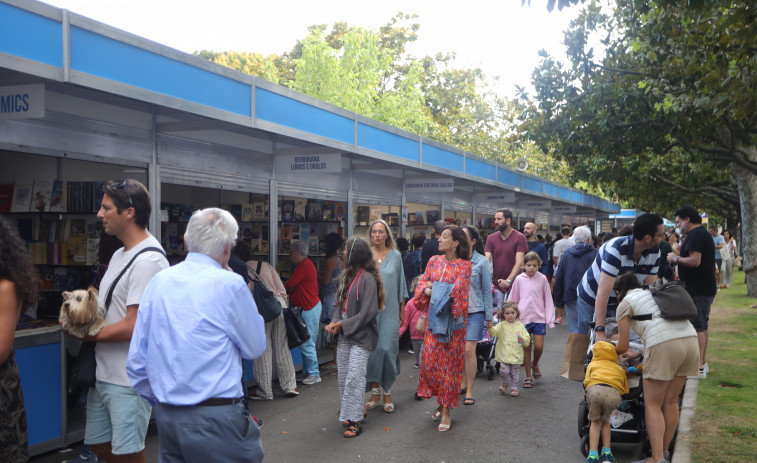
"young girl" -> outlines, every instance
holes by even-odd
[[[523,384],[524,389],[533,387],[533,378],[539,379],[542,375],[538,363],[542,354],[546,332],[546,325],[554,329],[555,311],[552,296],[547,278],[538,271],[542,263],[538,253],[530,252],[524,256],[524,266],[525,272],[515,278],[508,299],[517,302],[521,315],[521,320],[529,334],[533,337],[533,363],[532,361],[531,346],[524,346],[524,364],[526,372],[526,377]]]
[[[421,360],[421,350],[423,345],[424,333],[419,332],[417,329],[417,323],[422,314],[416,307],[413,299],[411,297],[405,306],[404,313],[404,322],[399,331],[400,338],[408,328],[409,329],[413,348],[416,358],[415,368],[419,368]],[[413,295],[421,276],[419,275],[412,279],[410,290]]]
[[[500,323],[487,329],[490,335],[497,338],[497,343],[495,349],[495,358],[500,364],[500,374],[502,378],[502,385],[499,389],[501,394],[506,395],[509,381],[511,388],[510,396],[518,397],[519,372],[520,366],[524,359],[524,348],[530,345],[531,338],[525,327],[519,320],[520,314],[517,303],[510,301],[506,301],[496,314]]]
[[[385,296],[382,281],[367,240],[354,236],[347,241],[345,249],[347,257],[340,287],[336,295],[336,301],[331,313],[331,321],[325,329],[337,336],[337,357],[338,379],[341,402],[340,420],[347,429],[344,433],[345,438],[357,437],[361,432],[361,422],[366,414],[363,401],[368,358],[377,345],[379,333],[376,317],[383,308]]]

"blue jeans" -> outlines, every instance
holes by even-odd
[[[568,325],[570,333],[579,333],[579,319],[577,305],[576,300],[571,302],[565,302],[564,313],[567,320]]]
[[[319,366],[316,348],[316,340],[318,336],[322,306],[320,301],[310,310],[303,310],[302,315],[307,326],[310,337],[307,341],[300,346],[303,362],[303,371],[311,376],[320,376],[319,371]]]
[[[595,308],[579,298],[577,300],[576,306],[578,314],[578,328],[576,332],[579,334],[590,335],[590,325],[594,320]],[[616,308],[607,308],[606,313],[606,318],[615,318],[616,314]]]

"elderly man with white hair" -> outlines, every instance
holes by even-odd
[[[315,342],[318,336],[322,305],[319,298],[317,278],[317,271],[314,264],[308,257],[308,242],[296,240],[290,243],[290,262],[296,266],[290,278],[284,285],[289,296],[290,305],[295,308],[302,308],[302,314],[310,335],[309,339],[300,346],[303,363],[303,372],[308,375],[301,381],[305,385],[313,385],[321,382],[316,346]]]
[[[577,288],[584,274],[594,260],[597,252],[592,243],[592,232],[587,226],[579,226],[573,232],[572,239],[575,244],[562,254],[559,266],[555,275],[555,280],[553,290],[553,295],[556,307],[565,308],[565,315],[568,321],[568,325],[570,333],[579,333],[578,314],[576,307],[577,301]]]
[[[159,437],[159,461],[165,463],[191,461],[263,461],[263,453],[258,426],[242,406],[242,358],[255,359],[266,349],[264,322],[242,277],[228,269],[230,253],[238,232],[237,222],[227,211],[209,207],[195,212],[189,221],[184,239],[189,252],[184,262],[158,273],[149,283],[143,294],[129,351],[127,373],[135,390],[154,405]]]

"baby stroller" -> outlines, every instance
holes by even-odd
[[[642,383],[640,373],[630,372],[628,378],[629,392],[621,396],[622,401],[611,417],[611,443],[637,443],[637,458],[644,459],[651,456],[651,447],[645,426],[645,414]],[[590,422],[588,418],[588,406],[585,396],[579,405],[578,414],[578,433],[580,440],[580,450],[585,458],[589,455],[589,434]],[[590,345],[584,366],[585,370],[593,356],[593,346],[595,339],[594,324],[590,334]],[[607,318],[605,325],[608,334],[616,324],[615,318]],[[631,342],[629,348],[638,350],[643,353],[644,349],[643,343]],[[600,437],[600,447],[602,446]]]
[[[499,364],[495,359],[495,355],[496,339],[491,336],[488,331],[484,330],[483,337],[476,345],[477,371],[479,373],[486,370],[487,379],[492,380],[499,371]],[[492,308],[493,312],[493,321],[496,325],[498,321],[497,312],[499,308],[495,304]],[[507,300],[508,293],[504,293],[503,300]],[[494,292],[494,285],[492,285],[492,292]]]

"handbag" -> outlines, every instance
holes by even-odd
[[[416,324],[416,330],[420,333],[425,333],[427,325],[427,318],[425,315],[421,315],[418,320]]]
[[[257,270],[253,270],[251,266],[247,266],[248,274],[252,274],[248,286],[252,294],[257,307],[258,312],[262,317],[265,322],[270,322],[276,319],[282,311],[282,307],[275,295],[265,284],[259,274],[263,263],[259,261],[257,264]]]
[[[69,384],[72,384],[79,388],[87,389],[95,386],[96,376],[96,360],[95,349],[97,342],[82,342],[78,356],[72,368]],[[108,291],[105,302],[105,316],[111,302],[114,290],[121,278],[131,266],[138,256],[145,252],[152,251],[158,252],[165,256],[164,250],[156,247],[147,247],[136,253],[133,257],[113,281]]]
[[[310,334],[306,324],[302,316],[302,308],[295,308],[289,307],[283,309],[285,325],[287,336],[288,345],[290,349],[292,349],[301,345],[310,339]]]
[[[678,280],[662,283],[658,282],[649,287],[649,289],[660,311],[660,315],[665,319],[675,321],[696,319],[698,315],[697,309],[683,282]],[[650,320],[654,317],[651,313],[646,315],[632,316],[631,318],[635,320]]]

